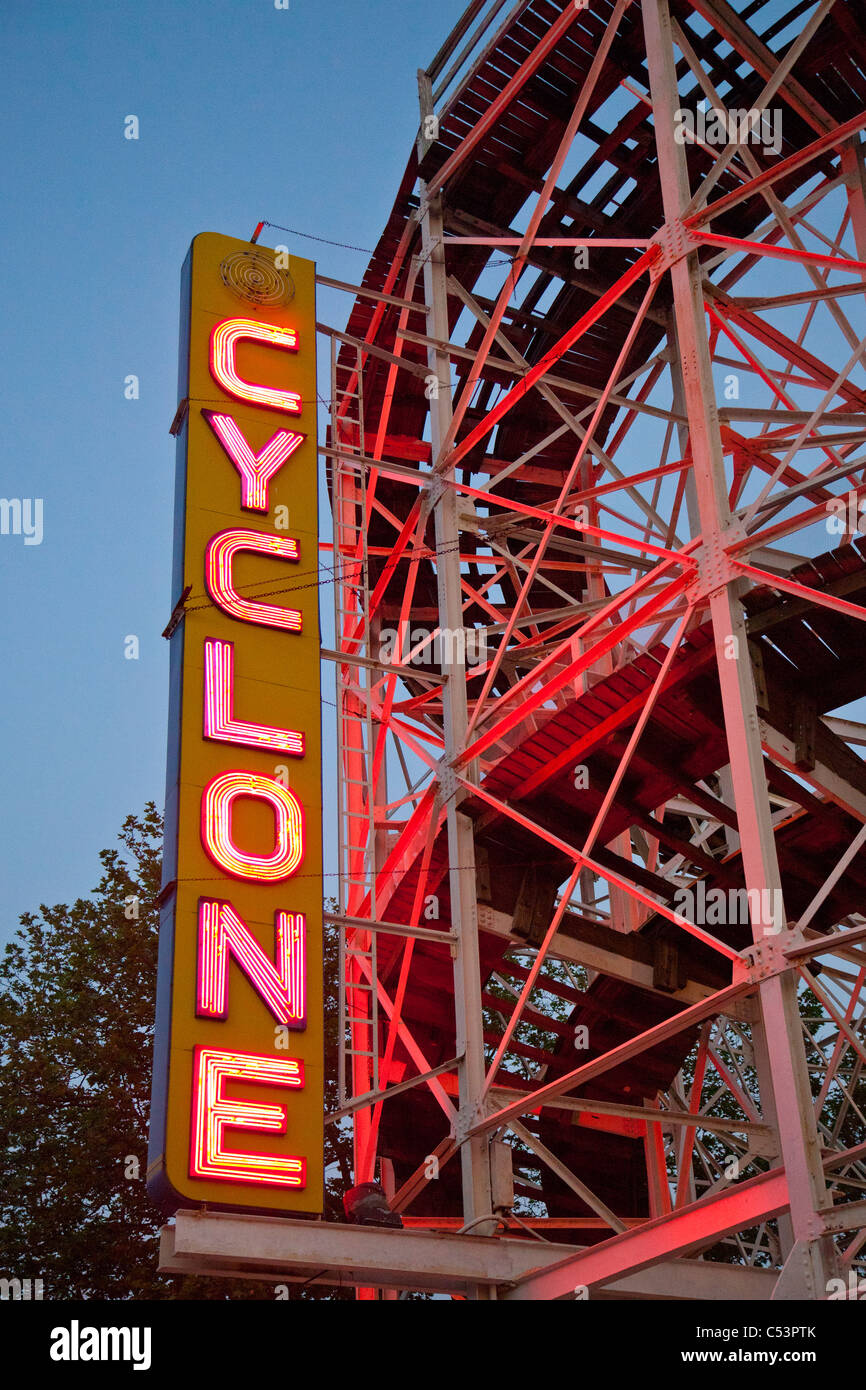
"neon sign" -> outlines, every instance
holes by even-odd
[[[298,350],[298,334],[292,329],[281,329],[272,325],[244,319],[234,318],[215,325],[212,333],[210,351],[210,367],[214,380],[231,395],[241,400],[294,414],[301,414],[303,404],[299,393],[251,383],[239,377],[236,366],[237,344],[243,340],[268,343],[273,346],[294,352]]]
[[[264,1057],[223,1051],[201,1046],[196,1049],[194,1077],[191,1161],[191,1174],[195,1177],[208,1177],[244,1183],[266,1183],[298,1188],[305,1186],[305,1158],[232,1151],[225,1148],[224,1129],[229,1128],[285,1134],[287,1127],[287,1108],[281,1104],[258,1104],[227,1098],[224,1087],[229,1080],[237,1079],[288,1088],[303,1088],[303,1063],[295,1059],[275,1060]]]
[[[243,598],[238,592],[233,579],[233,561],[236,554],[242,551],[258,553],[289,561],[296,561],[300,558],[297,540],[261,534],[250,530],[234,529],[214,535],[208,544],[205,559],[205,579],[208,595],[229,615],[244,621],[271,626],[297,632],[302,631],[302,614],[297,610]]]
[[[241,476],[241,505],[243,509],[268,512],[268,483],[306,438],[303,434],[279,429],[258,453],[254,453],[232,416],[204,410],[202,415],[209,423]]]
[[[201,832],[203,844],[210,858],[229,875],[259,882],[277,882],[291,877],[303,861],[305,844],[302,807],[293,793],[273,778],[235,770],[217,774],[205,788],[201,800]],[[269,854],[260,854],[244,851],[236,845],[232,831],[234,805],[238,797],[256,798],[268,804],[274,812],[275,825],[274,846]]]
[[[303,1028],[306,1014],[305,919],[301,913],[277,912],[275,926],[276,950],[276,969],[229,902],[202,898],[199,905],[199,931],[197,1007],[198,1016],[225,1019],[227,1015],[229,960],[233,956],[267,1005],[279,1023]]]
[[[303,757],[305,752],[304,732],[269,726],[238,720],[234,717],[234,643],[207,638],[204,644],[204,701],[203,736],[208,739],[249,747],[264,747],[295,757]]]
[[[153,1197],[168,1209],[205,1203],[249,1210],[320,1211],[322,1204],[323,1042],[321,932],[321,757],[317,587],[296,577],[298,561],[317,557],[315,334],[315,267],[293,257],[294,298],[283,306],[241,306],[219,273],[224,260],[246,244],[207,233],[194,240],[184,273],[186,312],[181,377],[189,405],[179,437],[173,604],[185,593],[182,616],[171,632],[171,702],[154,1083],[148,1180]],[[273,411],[300,418],[299,428],[273,428]],[[278,511],[291,516],[291,536],[277,526]]]

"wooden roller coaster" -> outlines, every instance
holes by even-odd
[[[557,1245],[537,1267],[475,1283],[475,1297],[550,1299],[574,1294],[715,1297],[738,1276],[747,1297],[826,1298],[830,1280],[858,1268],[866,1238],[863,982],[866,977],[866,727],[847,706],[865,696],[866,540],[858,530],[864,473],[866,202],[860,130],[866,125],[866,30],[862,3],[705,0],[475,0],[419,81],[420,127],[396,199],[343,330],[333,330],[327,469],[333,509],[339,816],[342,1058],[339,1122],[354,1123],[356,1183],[378,1181],[406,1226]]]

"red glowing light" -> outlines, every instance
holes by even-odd
[[[232,877],[268,883],[278,882],[293,876],[302,861],[305,851],[305,833],[303,811],[300,803],[291,791],[272,777],[239,770],[218,773],[203,790],[201,805],[201,834],[204,848],[214,863]],[[275,814],[275,844],[271,855],[259,855],[239,849],[234,842],[232,832],[233,805],[238,797],[259,798],[269,803]]]
[[[231,616],[243,621],[300,633],[302,629],[302,615],[300,611],[242,598],[235,589],[232,576],[233,558],[238,551],[247,551],[293,562],[301,558],[297,540],[241,529],[233,529],[215,534],[208,543],[205,558],[205,582],[208,593],[217,605]]]
[[[255,748],[262,748],[296,757],[304,757],[305,740],[302,732],[234,719],[234,643],[208,638],[204,641],[204,715],[203,734],[206,739]]]
[[[267,513],[269,509],[268,496],[269,481],[298,448],[307,436],[283,429],[277,431],[258,453],[254,453],[234,419],[230,415],[204,410],[202,414],[217,435],[225,450],[241,477],[241,505],[243,509]]]
[[[229,319],[215,325],[210,340],[210,369],[214,378],[228,394],[244,401],[293,414],[301,414],[303,402],[297,393],[248,382],[238,376],[235,359],[237,343],[244,340],[262,342],[281,349],[296,352],[299,346],[298,334],[293,330],[245,319]]]
[[[228,1017],[228,983],[230,958],[234,958],[278,1023],[301,1029],[305,1023],[306,999],[306,926],[304,914],[279,910],[275,915],[275,967],[229,902],[204,898],[199,901],[197,1000],[197,1016],[224,1019]]]
[[[287,1107],[282,1104],[265,1104],[233,1099],[225,1095],[225,1085],[232,1080],[297,1089],[304,1087],[304,1063],[296,1058],[277,1059],[256,1055],[199,1046],[195,1048],[190,1169],[192,1177],[220,1179],[226,1181],[303,1188],[306,1181],[306,1160],[302,1157],[232,1151],[224,1146],[224,1129],[231,1128],[285,1135],[287,1129]]]

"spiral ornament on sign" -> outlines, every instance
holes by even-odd
[[[224,259],[220,267],[220,274],[225,287],[239,298],[261,306],[268,306],[290,303],[296,290],[289,271],[278,268],[272,258],[257,249],[231,254]]]

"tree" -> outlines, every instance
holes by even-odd
[[[158,1232],[163,1220],[146,1195],[145,1177],[158,935],[162,818],[153,803],[148,803],[142,816],[128,815],[118,837],[123,848],[101,851],[102,876],[91,897],[22,914],[21,926],[0,960],[0,1147],[4,1152],[4,1180],[0,1194],[0,1277],[43,1280],[45,1299],[274,1299],[274,1284],[159,1275],[156,1271]],[[350,1138],[343,1125],[326,1129],[326,1218],[342,1220],[341,1193],[351,1180]],[[337,1029],[335,932],[325,930],[326,1005],[326,1064],[335,1060]],[[289,1297],[350,1297],[349,1292],[289,1286]],[[334,1065],[326,1065],[326,1108],[337,1108]]]

